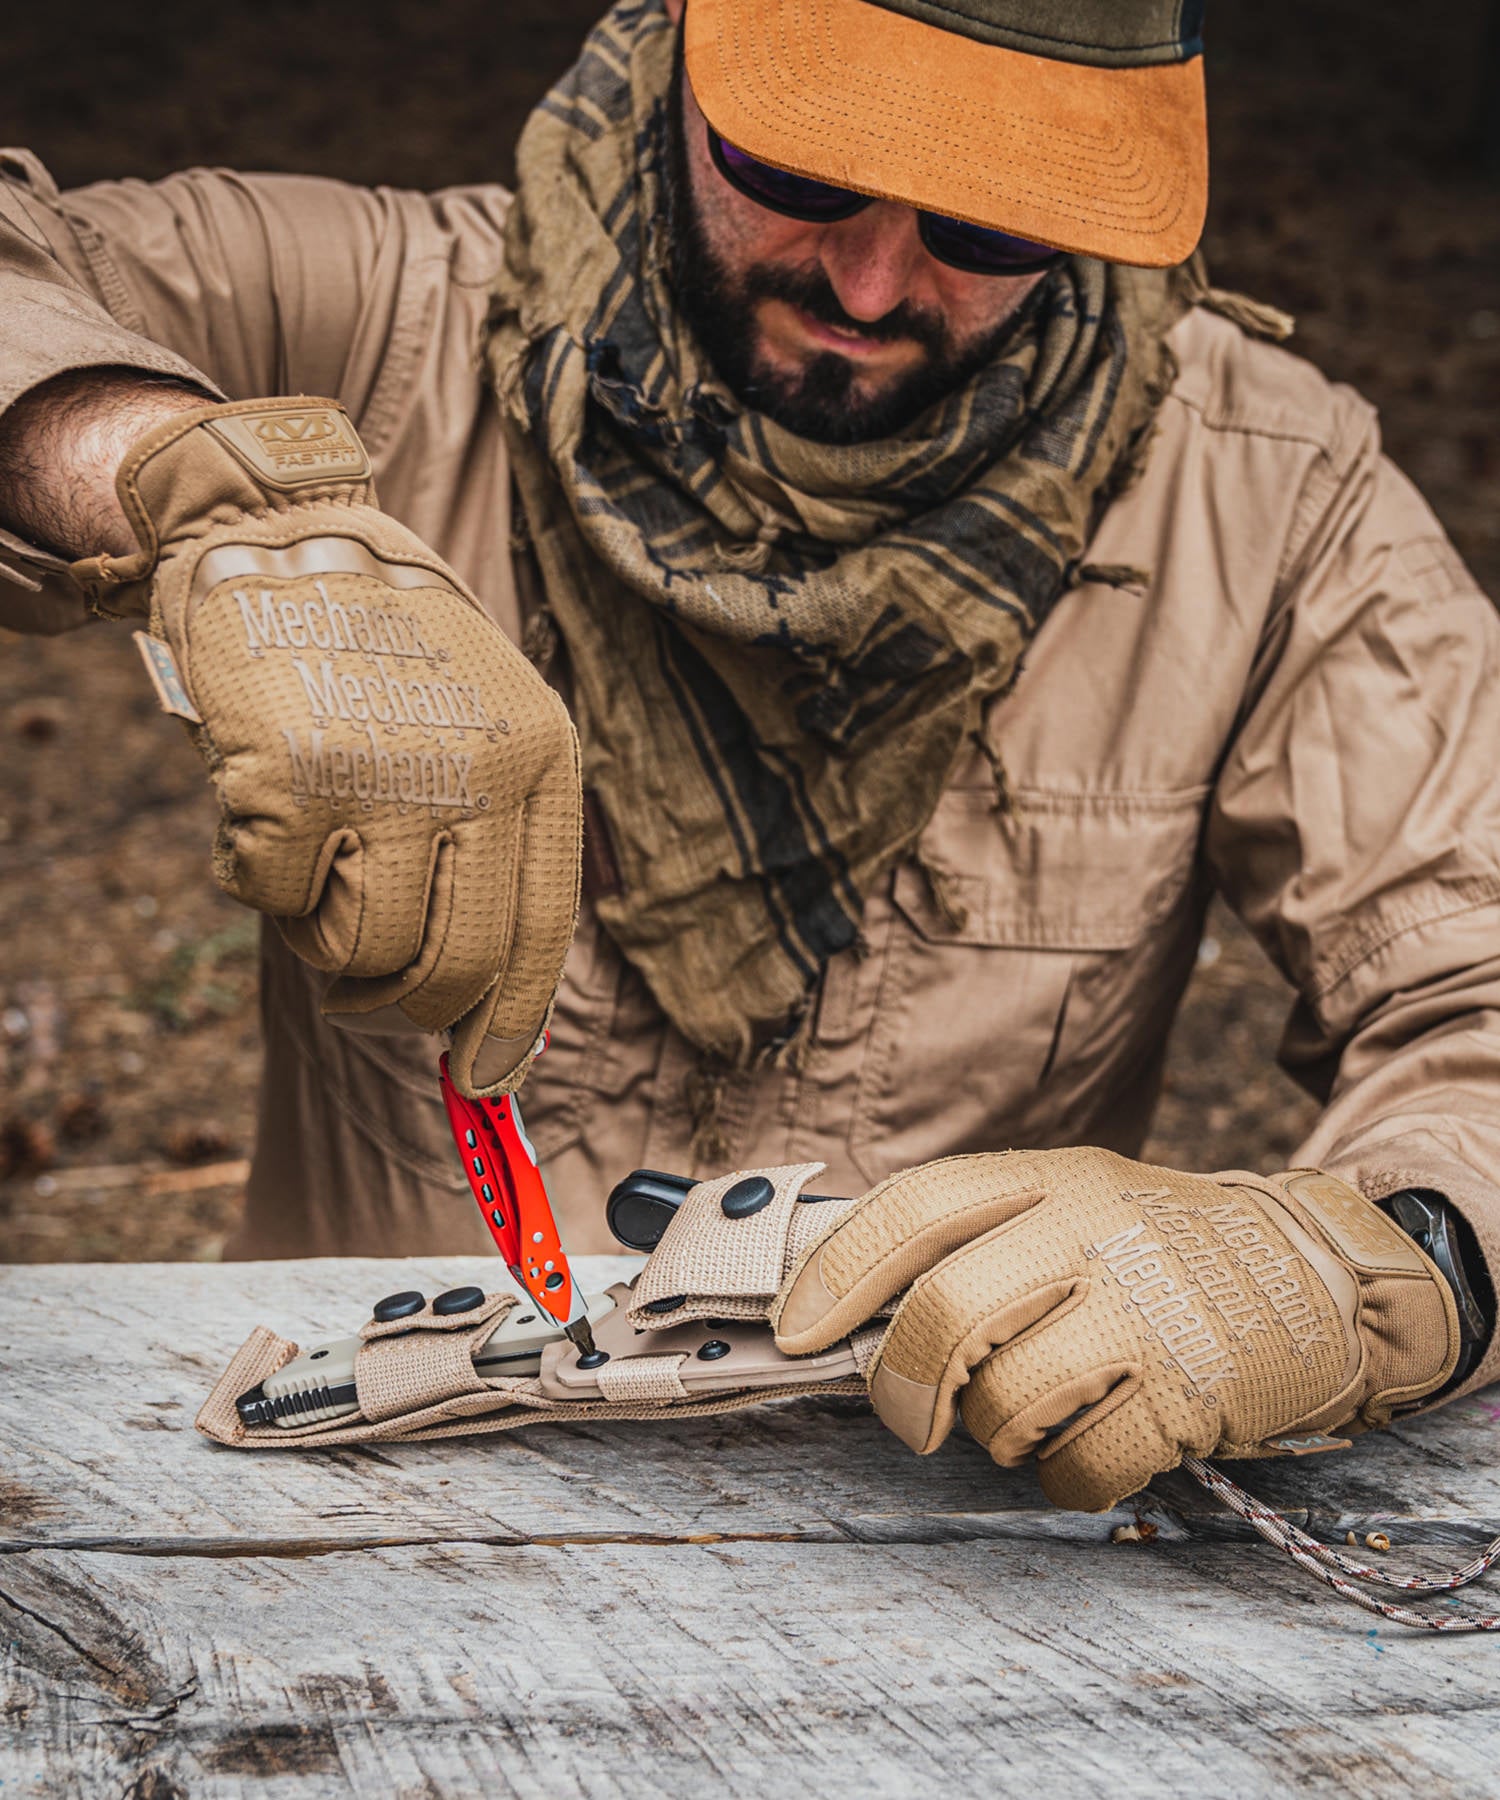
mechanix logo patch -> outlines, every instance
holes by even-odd
[[[370,473],[369,457],[345,415],[333,406],[284,406],[216,417],[207,426],[258,480],[282,488],[335,479],[364,480]]]
[[[324,411],[275,416],[254,421],[250,427],[262,447],[275,459],[327,444],[338,432],[338,425],[333,415]]]
[[[1356,1267],[1372,1272],[1427,1274],[1429,1266],[1409,1239],[1356,1190],[1342,1180],[1317,1170],[1292,1175],[1285,1184],[1289,1194],[1299,1201],[1345,1258]]]

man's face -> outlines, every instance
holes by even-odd
[[[850,218],[825,225],[780,216],[737,190],[721,175],[708,150],[705,121],[683,68],[680,52],[671,108],[670,209],[674,287],[685,317],[722,378],[741,400],[800,436],[831,443],[857,442],[887,435],[904,426],[988,361],[1007,335],[1014,314],[1043,276],[995,277],[962,272],[931,257],[919,238],[916,211],[898,203],[877,201]]]

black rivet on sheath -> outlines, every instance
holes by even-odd
[[[774,1197],[774,1186],[765,1176],[750,1176],[734,1183],[721,1198],[721,1208],[724,1216],[733,1219],[747,1218],[762,1210]]]
[[[712,1361],[717,1360],[731,1353],[731,1346],[728,1342],[718,1339],[711,1339],[703,1344],[696,1353],[699,1360]]]
[[[484,1299],[483,1290],[476,1286],[468,1285],[449,1290],[436,1297],[433,1302],[433,1313],[444,1316],[467,1312],[480,1306]]]
[[[582,1370],[590,1371],[601,1367],[610,1360],[610,1353],[597,1349],[593,1352],[581,1354],[577,1360],[577,1367]]]
[[[373,1319],[379,1323],[389,1322],[410,1316],[423,1310],[426,1304],[425,1296],[421,1292],[408,1290],[389,1295],[377,1302],[373,1309]]]
[[[642,1309],[646,1312],[655,1315],[675,1311],[686,1303],[686,1295],[677,1295],[662,1298],[648,1304]]]

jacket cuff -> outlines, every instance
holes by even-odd
[[[1495,1276],[1500,1272],[1500,1189],[1459,1156],[1453,1147],[1432,1131],[1417,1129],[1365,1146],[1352,1146],[1322,1160],[1321,1167],[1354,1185],[1371,1201],[1380,1201],[1406,1188],[1436,1190],[1451,1204],[1471,1230],[1492,1291],[1500,1292]],[[1437,1404],[1444,1404],[1500,1380],[1500,1332],[1497,1328],[1482,1359],[1464,1382],[1443,1394]]]

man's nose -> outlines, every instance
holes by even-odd
[[[882,200],[848,218],[825,228],[820,250],[822,264],[842,306],[853,319],[873,323],[911,297],[926,253],[919,238],[917,214],[911,207]]]

